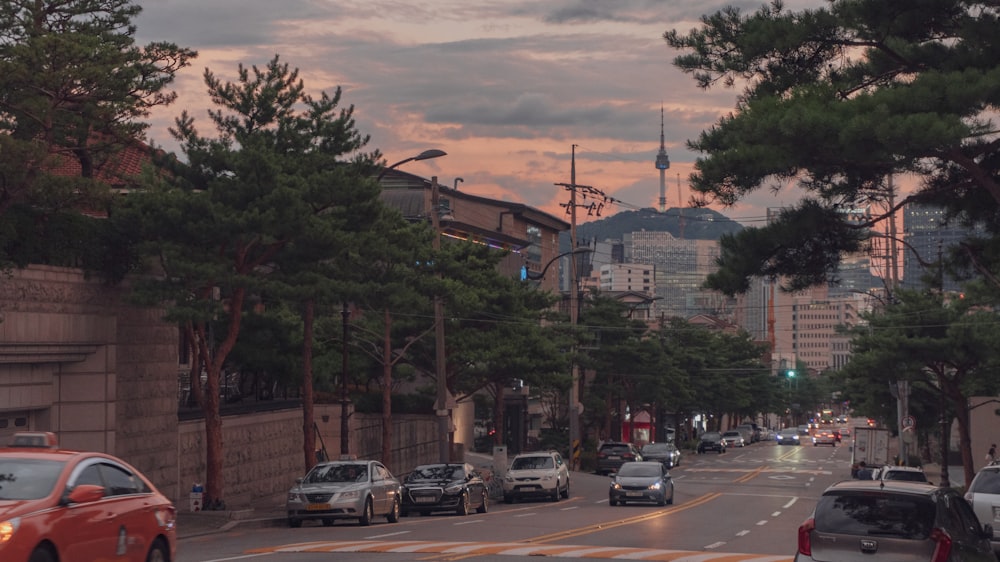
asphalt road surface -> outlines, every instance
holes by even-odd
[[[659,507],[653,504],[610,507],[606,498],[610,477],[578,472],[572,473],[570,499],[519,502],[514,504],[492,503],[487,514],[410,516],[393,525],[380,518],[368,528],[351,521],[339,521],[331,528],[308,522],[298,529],[280,527],[243,529],[180,540],[178,562],[256,560],[280,562],[340,561],[457,560],[464,559],[509,561],[541,556],[569,559],[620,558],[684,562],[741,561],[769,562],[790,561],[794,557],[797,527],[810,514],[820,493],[831,483],[849,478],[849,451],[846,444],[835,447],[779,446],[772,442],[762,442],[720,454],[686,455],[672,473],[676,491],[674,505]]]

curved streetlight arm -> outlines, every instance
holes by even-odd
[[[584,248],[580,247],[568,252],[560,254],[550,260],[543,268],[540,272],[536,274],[526,271],[525,274],[526,279],[531,280],[541,280],[545,275],[550,266],[561,258],[570,255],[584,254],[593,252],[593,250],[589,248]]]
[[[387,172],[401,165],[409,162],[430,159],[445,156],[447,152],[437,149],[428,149],[415,156],[404,159],[384,168],[377,177],[377,180],[381,180]]]

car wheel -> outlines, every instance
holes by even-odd
[[[169,555],[164,541],[161,537],[160,539],[155,540],[146,557],[146,562],[169,562]]]
[[[293,518],[289,518],[288,521],[289,527],[293,528],[297,528],[301,527],[302,523],[302,519]]]
[[[510,504],[514,503],[514,499],[513,495],[508,494],[504,494],[504,501],[506,504]]]
[[[33,551],[28,559],[28,562],[56,562],[56,558],[49,548],[42,546],[40,546]]]
[[[666,505],[667,501],[666,500],[666,492],[664,491],[658,499],[657,501],[657,505],[662,507]]]
[[[612,497],[609,497],[609,505],[613,507],[618,505],[618,503],[616,499]]]
[[[324,527],[330,527],[334,525],[334,519],[325,518],[321,520]]]
[[[669,498],[666,503],[671,506],[674,502],[674,490],[673,485],[670,490],[670,494]]]
[[[463,492],[463,493],[459,500],[458,505],[456,509],[456,514],[460,516],[465,516],[469,514],[470,510],[470,499],[467,492]]]
[[[558,502],[560,499],[560,489],[558,479],[557,480],[556,485],[552,492],[552,494],[550,498],[553,502]]]
[[[401,513],[401,509],[400,500],[397,496],[393,501],[392,507],[386,517],[389,523],[397,523],[400,519]]]
[[[359,526],[370,526],[374,517],[372,500],[369,497],[365,502],[362,512],[362,514],[359,518]]]
[[[488,510],[488,495],[484,489],[481,498],[481,504],[477,507],[476,512],[480,514],[485,514]]]
[[[570,496],[570,483],[569,479],[567,479],[565,487],[563,491],[562,492],[562,497],[568,499]]]

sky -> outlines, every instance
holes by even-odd
[[[400,169],[479,196],[529,205],[568,221],[569,192],[558,184],[570,184],[574,161],[576,183],[599,189],[612,200],[599,217],[578,211],[578,223],[633,209],[659,206],[660,174],[653,164],[660,145],[662,108],[665,147],[671,163],[665,180],[667,208],[689,204],[688,178],[697,155],[685,145],[734,109],[738,90],[720,87],[705,91],[671,63],[679,53],[667,46],[662,34],[673,29],[686,33],[699,25],[699,18],[730,5],[754,12],[764,0],[282,0],[137,0],[144,10],[136,20],[136,42],[168,41],[200,52],[192,65],[179,73],[173,85],[178,101],[150,115],[149,141],[174,152],[178,148],[166,129],[185,110],[203,136],[215,133],[206,111],[212,107],[202,78],[206,68],[223,80],[235,80],[238,65],[263,67],[276,55],[298,72],[311,96],[342,90],[341,107],[353,106],[358,132],[371,137],[367,150],[380,150],[388,165],[433,148],[445,151],[448,156],[403,164]],[[761,224],[766,208],[794,204],[800,195],[793,187],[784,187],[776,193],[764,188],[731,208],[711,207],[745,225]],[[788,10],[818,7],[824,0],[785,0]]]

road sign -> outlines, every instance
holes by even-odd
[[[910,429],[915,428],[915,418],[908,415],[903,417],[901,421],[902,428],[906,429]]]

